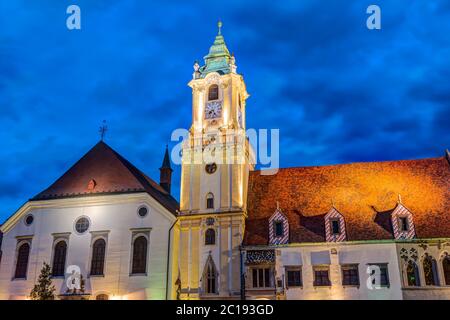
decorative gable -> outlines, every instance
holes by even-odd
[[[399,201],[398,205],[391,214],[391,220],[393,228],[394,238],[398,240],[401,239],[412,239],[416,237],[412,213]]]
[[[345,220],[342,214],[333,207],[332,207],[330,211],[324,217],[325,221],[326,241],[329,242],[342,242],[347,240],[345,224]]]
[[[272,245],[287,244],[289,240],[289,224],[287,218],[278,207],[275,212],[269,219],[269,244]]]

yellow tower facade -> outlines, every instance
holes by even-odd
[[[178,256],[173,258],[177,263],[178,270],[172,270],[176,287],[177,297],[181,299],[229,299],[240,297],[241,283],[240,275],[241,271],[240,246],[242,242],[245,228],[247,192],[249,171],[253,170],[254,154],[245,133],[245,108],[248,95],[243,77],[236,72],[235,59],[229,52],[222,37],[219,22],[219,32],[205,59],[205,66],[194,65],[194,73],[189,85],[192,90],[192,123],[188,140],[184,141],[182,152],[182,162],[180,212],[177,229]]]

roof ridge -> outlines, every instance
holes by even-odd
[[[391,163],[410,162],[414,162],[435,160],[442,160],[446,158],[447,157],[433,157],[431,158],[409,159],[392,160],[372,161],[363,161],[344,163],[333,164],[323,165],[299,166],[286,167],[282,168],[278,168],[278,170],[304,169],[317,168],[338,167],[343,166],[347,166],[363,164],[386,164]],[[265,169],[257,169],[259,170],[255,170],[251,171],[251,173],[265,171]],[[450,164],[450,158],[448,158],[449,162]]]
[[[62,178],[70,171],[86,158],[87,155],[94,149],[98,146],[103,144],[104,145],[110,149],[112,150],[106,143],[101,140],[92,147],[86,152],[85,152],[81,158],[80,158],[71,166],[60,176],[52,183],[45,189],[34,196],[29,200],[31,200],[38,199],[41,194],[43,194],[53,186],[56,182]]]
[[[86,153],[48,187],[29,200],[38,200],[64,198],[76,196],[83,196],[113,194],[132,191],[146,192],[175,215],[178,208],[178,201],[174,198],[152,179],[140,170],[111,147],[104,142],[100,141]],[[93,184],[92,188],[88,187],[88,182]]]

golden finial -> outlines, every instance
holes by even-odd
[[[221,35],[221,29],[223,25],[222,21],[219,19],[217,24],[218,26],[218,35]]]

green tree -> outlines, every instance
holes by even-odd
[[[44,261],[37,283],[32,290],[29,297],[33,300],[55,300],[55,288],[51,280],[51,269],[49,265]]]

